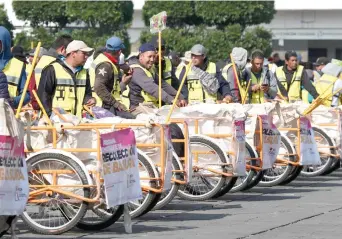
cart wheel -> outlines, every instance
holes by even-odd
[[[71,229],[82,219],[86,212],[87,208],[87,203],[79,199],[50,191],[42,194],[38,194],[32,199],[41,201],[40,203],[29,201],[22,216],[23,221],[27,224],[29,228],[38,233],[49,235],[56,235],[61,234]],[[90,196],[90,192],[89,188],[77,187],[73,187],[73,185],[89,185],[86,175],[87,174],[77,162],[71,158],[62,154],[52,153],[43,153],[32,157],[26,162],[32,166],[28,176],[30,187],[30,192],[41,189],[41,187],[33,187],[44,185],[48,186],[52,184],[52,173],[47,173],[46,171],[51,171],[62,170],[66,173],[57,175],[57,185],[63,185],[63,190],[87,198]],[[69,184],[71,187],[64,187]],[[43,169],[45,172],[40,173]],[[67,212],[65,212],[65,208],[67,208]]]

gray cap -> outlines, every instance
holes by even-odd
[[[191,49],[191,54],[196,55],[202,55],[206,56],[207,52],[206,48],[202,45],[201,44],[198,44],[194,45]]]

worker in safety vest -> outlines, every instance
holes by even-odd
[[[170,59],[166,56],[165,55],[166,49],[166,45],[164,39],[161,39],[161,54],[162,58],[161,62],[162,70],[162,79],[165,81],[174,88],[177,89],[179,88],[179,83],[174,71],[173,70],[172,63]],[[154,46],[157,53],[156,56],[155,63],[153,67],[153,71],[155,72],[157,78],[158,76],[159,78],[159,52],[158,54],[159,40],[157,35],[153,36],[150,42]]]
[[[341,105],[342,101],[342,91],[338,92],[342,87],[342,76],[341,78],[342,67],[333,63],[328,63],[324,68],[323,66],[322,71],[323,75],[320,78],[315,84],[317,92],[323,97],[330,95],[327,99],[323,101],[323,105],[327,106],[328,107],[333,107]]]
[[[221,72],[222,74],[223,79],[229,83],[230,88],[233,101],[237,103],[242,101],[240,91],[240,87],[244,90],[246,90],[247,85],[246,83],[246,79],[243,77],[245,69],[247,62],[247,52],[248,51],[243,48],[238,47],[234,47],[232,51],[232,56],[236,66],[237,75],[238,79],[237,79],[235,74],[234,71],[233,65],[229,59],[228,63],[224,66]]]
[[[180,64],[177,67],[175,73],[175,75],[180,82],[183,79],[180,79],[180,75],[184,67],[185,67],[192,61],[191,58],[191,51],[187,51],[184,53],[184,57],[179,58],[181,59],[181,60]]]
[[[9,104],[13,107],[13,98],[10,98],[6,76],[3,72],[3,70],[5,66],[11,58],[11,38],[10,34],[8,30],[2,26],[0,26],[0,98],[7,100]]]
[[[28,78],[28,76],[32,66],[28,63],[23,47],[19,46],[15,46],[13,47],[12,48],[12,53],[13,57],[22,62],[25,64],[25,73]],[[28,90],[30,94],[30,99],[29,104],[24,107],[31,107],[36,110],[38,110],[40,109],[36,99],[35,98],[32,92],[33,90],[37,91],[37,89],[35,81],[35,77],[34,73],[33,73],[30,78],[28,86]]]
[[[277,82],[274,75],[272,71],[267,68],[269,67],[264,67],[264,58],[265,60],[263,53],[259,50],[257,50],[252,53],[251,68],[246,68],[245,74],[247,82],[252,81],[249,84],[248,94],[247,98],[249,103],[256,104],[264,103],[269,99],[273,99],[276,97],[278,88],[277,87]]]
[[[318,57],[316,61],[313,65],[315,68],[313,72],[314,76],[314,82],[317,82],[323,74],[322,69],[330,62],[328,58],[326,57]]]
[[[120,75],[119,60],[121,53],[121,51],[125,48],[123,43],[120,38],[113,36],[107,40],[104,48],[94,53],[94,60],[91,65],[89,69],[90,80],[91,86],[93,90],[93,95],[96,99],[96,105],[108,110],[114,114],[123,118],[134,118],[127,110],[126,106],[121,103],[121,89],[125,89],[131,79],[132,75],[132,71],[129,68],[126,76],[125,72],[120,79]],[[119,85],[123,85],[121,88]]]
[[[39,84],[41,76],[41,73],[44,68],[52,62],[58,59],[64,60],[66,55],[66,49],[69,43],[73,40],[71,36],[67,35],[61,35],[53,42],[50,49],[43,55],[42,55],[35,68],[35,78],[37,87],[39,88]]]
[[[50,64],[42,72],[41,81],[38,90],[38,95],[47,113],[50,115],[52,111],[52,108],[57,107],[61,108],[68,112],[82,118],[82,114],[83,105],[92,106],[96,105],[96,100],[92,97],[92,93],[90,83],[88,72],[83,67],[88,57],[94,49],[88,47],[83,41],[73,40],[66,49],[66,56],[65,60],[58,59]]]
[[[10,97],[12,98],[11,102],[12,106],[16,109],[18,107],[22,94],[24,94],[24,99],[23,106],[30,102],[30,96],[29,91],[23,92],[27,78],[26,71],[26,64],[22,61],[14,57],[11,52],[11,37],[9,32],[5,27],[0,27],[0,40],[1,40],[4,53],[2,57],[7,58],[6,63],[2,71],[6,76],[8,85],[8,89]]]
[[[303,66],[299,65],[297,59],[297,55],[295,51],[290,51],[285,53],[285,65],[277,68],[276,72],[276,76],[279,90],[278,93],[287,98],[291,102],[298,101],[302,100],[301,90],[301,86],[310,93],[315,100],[318,96],[318,93],[310,80]]]
[[[130,66],[133,70],[132,78],[128,88],[124,93],[129,99],[130,110],[132,114],[136,115],[143,112],[141,107],[138,106],[141,104],[150,105],[158,108],[159,96],[159,80],[153,69],[153,65],[155,62],[157,52],[156,54],[155,46],[150,43],[146,43],[141,45],[139,49],[139,53],[138,57],[131,57],[129,62]],[[162,85],[161,98],[162,102],[168,104],[172,104],[177,92],[173,87],[169,85],[166,81],[162,80]],[[179,95],[179,98],[177,102],[177,106],[185,106],[186,104],[182,95]]]
[[[222,97],[223,101],[227,103],[232,102],[232,97],[230,91],[229,84],[224,80],[223,80],[219,69],[217,68],[215,63],[209,61],[206,48],[199,44],[195,44],[191,49],[192,66],[185,80],[184,85],[182,89],[182,93],[189,104],[200,103],[216,103],[219,98],[219,93]],[[179,80],[182,80],[186,70],[184,66],[179,76]]]

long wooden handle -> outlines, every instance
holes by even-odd
[[[41,45],[41,42],[39,42],[36,48],[34,56],[32,63],[32,66],[27,77],[24,88],[23,92],[21,96],[20,100],[16,114],[16,118],[18,119],[19,118],[21,109],[23,105],[24,99],[26,95],[27,91],[30,81],[32,74],[33,74],[36,63],[40,49]]]
[[[180,94],[182,88],[184,84],[186,78],[191,68],[192,64],[191,62],[187,65],[185,73],[183,77],[180,85],[174,100],[171,108],[168,114],[166,122],[169,123],[170,121],[171,116],[177,101]]]

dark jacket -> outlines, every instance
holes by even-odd
[[[5,74],[2,72],[0,72],[0,98],[3,98],[9,100],[10,98],[8,88],[7,80]]]
[[[148,77],[142,69],[138,68],[134,68],[132,77],[131,81],[129,85],[130,91],[129,95],[130,103],[130,108],[136,108],[139,104],[144,102],[144,98],[142,97],[141,92],[144,91],[157,99],[159,98],[159,85],[158,87],[159,82],[158,75],[153,75],[153,77]],[[164,103],[171,104],[177,92],[176,90],[165,81],[163,79],[162,84],[162,90],[161,94],[162,96],[162,100]],[[135,64],[139,64],[139,60],[135,57],[132,57],[129,61],[129,65]],[[180,100],[184,99],[183,95],[179,95]]]
[[[54,62],[44,68],[42,72],[39,86],[38,91],[38,95],[48,115],[50,115],[52,111],[52,102],[55,94],[56,88],[56,76],[54,68],[51,64],[55,63]],[[92,99],[92,92],[90,84],[89,74],[87,74],[86,85],[85,96],[83,100],[83,104],[85,104],[91,97]],[[63,61],[57,59],[55,62],[57,62],[62,65],[65,70],[71,75],[74,81],[75,83],[76,81],[76,75],[70,70],[68,66],[65,65]],[[75,85],[75,93],[76,91],[76,83]]]

